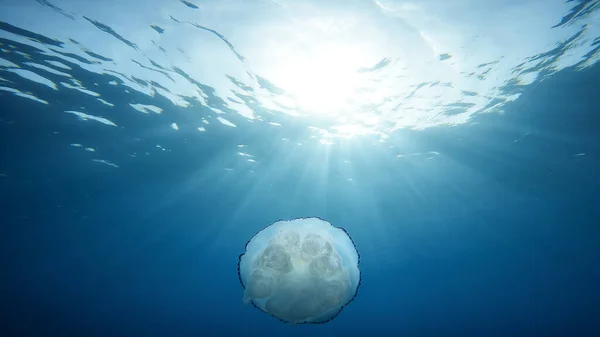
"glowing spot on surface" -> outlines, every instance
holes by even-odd
[[[72,68],[62,63],[57,61],[50,60],[45,62],[47,62],[47,63],[63,69],[69,70],[73,69]]]
[[[224,125],[231,127],[236,127],[236,125],[225,119],[221,117],[217,117],[217,120],[223,124]]]
[[[59,82],[62,86],[67,88],[76,90],[83,93],[91,96],[98,97],[101,95],[95,92],[84,88],[84,87],[76,85],[72,85],[68,83],[63,82]]]
[[[364,80],[356,70],[372,56],[365,53],[371,50],[362,46],[336,41],[328,41],[305,49],[288,55],[279,62],[272,65],[272,72],[269,77],[275,83],[291,95],[293,101],[301,108],[319,114],[329,114],[333,112],[337,112],[345,106],[350,103],[354,92]]]
[[[29,93],[25,93],[19,90],[13,88],[5,87],[0,87],[1,92],[2,91],[6,91],[11,92],[16,96],[22,97],[25,98],[44,104],[49,104],[48,102],[33,95]]]
[[[324,323],[333,320],[357,294],[361,281],[359,266],[360,257],[352,240],[344,229],[333,226],[328,222],[318,218],[302,218],[289,221],[279,221],[260,231],[247,242],[245,253],[239,256],[238,271],[240,281],[245,289],[243,299],[245,303],[251,303],[261,311],[268,313],[284,322],[293,324],[312,323]]]
[[[84,121],[93,120],[101,123],[107,125],[116,127],[117,125],[111,121],[105,118],[91,115],[82,112],[74,111],[65,111],[66,113],[73,114],[79,117],[80,120]]]
[[[158,114],[162,113],[163,109],[162,108],[151,105],[139,104],[132,104],[130,103],[129,105],[136,110],[140,112],[145,113],[154,112],[154,113]]]
[[[21,77],[35,82],[46,86],[54,90],[58,90],[58,86],[55,83],[48,79],[40,75],[28,70],[11,68],[9,69],[5,69],[5,71],[13,72]]]
[[[47,66],[46,66],[31,62],[24,62],[26,65],[40,69],[53,74],[65,77],[72,77],[71,75],[54,69]]]
[[[198,127],[198,131],[203,132],[205,132],[207,130],[203,127]]]
[[[119,166],[111,162],[106,160],[96,159],[92,159],[93,162],[95,162],[107,165],[108,166],[115,167],[113,168],[118,168]]]
[[[104,104],[108,106],[114,107],[114,104],[111,103],[101,98],[97,98],[97,100]]]
[[[177,124],[176,123],[172,123],[171,126],[171,128],[175,130],[179,130],[179,128]]]
[[[10,67],[14,68],[18,68],[20,67],[16,64],[3,58],[0,58],[0,67],[4,67],[5,68]]]

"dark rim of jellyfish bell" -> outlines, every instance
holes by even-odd
[[[353,301],[358,294],[359,289],[362,283],[362,273],[360,269],[360,263],[361,257],[355,243],[352,238],[349,234],[344,228],[335,226],[328,221],[319,217],[301,217],[290,220],[286,220],[280,219],[276,221],[265,227],[253,235],[246,243],[244,249],[244,253],[240,254],[238,258],[237,269],[238,277],[243,289],[245,289],[245,286],[242,280],[240,270],[240,265],[242,257],[244,256],[247,250],[247,247],[254,237],[269,227],[273,224],[282,221],[290,221],[306,219],[318,219],[326,222],[330,224],[334,227],[340,229],[345,232],[348,237],[352,243],[354,247],[358,257],[357,263],[357,267],[359,271],[359,281],[354,294],[350,300],[346,303],[340,307],[339,311],[329,319],[325,321],[313,322],[306,322],[293,323],[296,324],[323,324],[331,321],[335,318],[342,312],[343,308]],[[290,324],[291,322],[281,319],[273,315],[268,312],[263,310],[255,304],[254,300],[251,300],[252,305],[257,309],[269,315],[282,322]]]

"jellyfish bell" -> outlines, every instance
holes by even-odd
[[[287,323],[295,324],[312,323],[325,323],[334,319],[357,294],[361,281],[359,266],[360,256],[352,240],[346,231],[318,218],[301,218],[288,221],[277,221],[256,234],[247,242],[245,252],[239,256],[238,275],[244,290],[243,301]]]

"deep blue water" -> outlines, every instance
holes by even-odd
[[[467,124],[393,131],[385,143],[369,135],[339,140],[324,149],[315,139],[292,149],[278,145],[282,137],[301,142],[311,121],[278,115],[266,115],[267,120],[283,125],[276,129],[232,115],[227,118],[238,127],[217,127],[208,136],[186,126],[192,118],[189,112],[208,113],[199,104],[178,108],[160,94],[153,97],[107,83],[120,77],[87,71],[71,61],[55,58],[73,68],[68,73],[115,106],[110,107],[74,91],[55,90],[0,69],[0,75],[20,90],[48,101],[47,105],[0,90],[0,263],[1,336],[9,336],[399,336],[600,336],[600,313],[600,65],[580,71],[570,67],[523,88],[521,97],[505,105],[502,113],[477,114]],[[320,325],[287,325],[241,302],[243,291],[236,272],[238,257],[250,237],[276,220],[318,216],[348,231],[361,254],[362,283],[357,296],[334,321]],[[80,119],[64,112],[84,106],[88,113],[118,121],[119,128]],[[407,153],[438,153],[432,160],[399,161],[388,145],[400,147]],[[53,60],[26,44],[0,38],[1,42],[31,56],[30,60]],[[132,103],[151,104],[165,109],[161,114],[133,113],[123,108]],[[238,152],[242,143],[259,159],[251,167],[228,154]],[[9,53],[2,57],[27,69],[21,54]],[[59,84],[61,76],[45,73],[45,77]],[[171,122],[180,125],[179,133],[169,132]],[[73,143],[96,149],[92,153]]]

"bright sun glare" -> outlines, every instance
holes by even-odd
[[[327,45],[314,45],[309,49],[289,56],[273,66],[271,80],[285,91],[298,108],[312,115],[322,115],[326,116],[337,115],[350,106],[355,92],[361,85],[361,75],[358,70],[372,62],[365,50],[356,45],[336,43]]]

